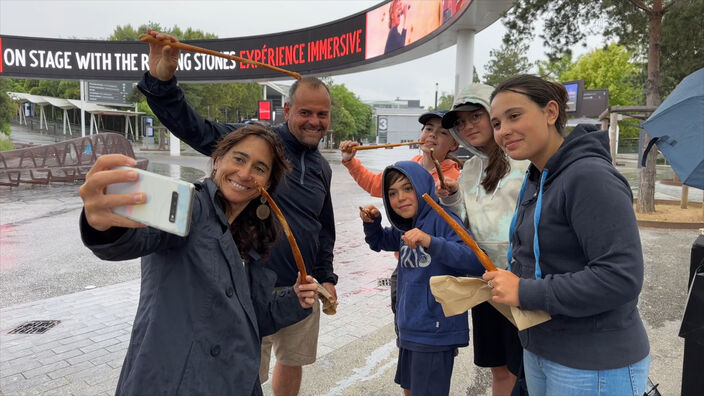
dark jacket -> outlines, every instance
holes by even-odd
[[[386,168],[384,175],[391,169],[401,170],[410,180],[414,187],[418,201],[418,210],[414,219],[403,219],[391,209],[388,201],[387,186],[382,186],[384,203],[389,220],[393,227],[381,228],[381,215],[372,223],[364,223],[365,240],[374,251],[399,251],[398,274],[397,321],[402,348],[405,341],[420,344],[438,346],[467,346],[469,338],[467,312],[449,317],[445,317],[440,304],[436,302],[430,290],[429,283],[430,276],[441,275],[466,276],[471,275],[480,275],[485,271],[476,256],[451,228],[422,198],[423,193],[427,193],[437,202],[434,190],[435,183],[430,173],[417,163],[409,161],[402,161]],[[416,227],[431,236],[431,242],[428,249],[419,246],[412,250],[401,239],[402,234]],[[451,214],[460,225],[461,220]]]
[[[387,54],[397,49],[405,47],[406,35],[408,30],[404,29],[399,33],[396,26],[393,26],[390,30],[387,36],[387,41],[386,41],[384,53]]]
[[[637,308],[638,297],[642,286],[644,270],[639,233],[632,205],[632,193],[627,181],[612,165],[606,131],[594,132],[594,128],[581,125],[575,128],[545,165],[541,196],[541,173],[531,164],[519,202],[509,255],[511,270],[521,278],[519,288],[520,308],[528,310],[545,310],[553,316],[550,321],[519,332],[523,347],[544,358],[575,369],[602,370],[624,367],[645,358],[649,352],[648,339]],[[536,239],[535,227],[536,217],[538,223]],[[541,209],[535,217],[536,207]]]
[[[285,123],[274,128],[281,137],[292,168],[273,196],[287,220],[300,249],[308,272],[320,282],[337,282],[337,277],[333,271],[333,247],[335,239],[334,217],[331,199],[330,188],[332,172],[328,163],[316,148],[310,148],[300,143],[290,131]],[[204,119],[195,112],[186,101],[182,90],[178,87],[176,77],[166,83],[152,77],[147,71],[137,87],[144,93],[151,108],[162,123],[174,134],[202,154],[210,156],[218,140],[241,125],[219,123]],[[278,276],[277,286],[290,286],[296,282],[297,269],[290,246],[285,238],[280,236],[266,263]]]
[[[261,338],[306,317],[312,311],[301,307],[291,288],[273,294],[275,274],[258,262],[256,253],[250,253],[250,263],[245,266],[230,232],[221,201],[216,195],[217,186],[208,178],[202,184],[198,184],[193,205],[191,229],[188,237],[181,237],[151,228],[135,229],[112,229],[103,234],[89,226],[82,213],[80,229],[84,244],[100,259],[116,261],[142,257],[140,298],[129,345],[116,391],[120,395],[175,395],[237,395],[262,394],[258,378]]]

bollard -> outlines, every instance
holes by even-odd
[[[694,335],[685,338],[683,360],[682,383],[681,396],[701,396],[704,388],[704,375],[702,375],[702,367],[704,367],[704,340],[699,336]],[[689,283],[687,283],[688,289],[692,283],[696,270],[704,261],[704,228],[701,233],[692,245]],[[688,307],[689,310],[693,308],[696,316],[700,315],[704,316],[704,305],[699,301],[696,307]],[[693,299],[691,299],[690,304],[692,303]]]

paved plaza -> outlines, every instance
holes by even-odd
[[[0,267],[0,395],[113,395],[127,346],[139,296],[139,261],[109,263],[98,260],[81,244],[77,226],[81,203],[77,195],[78,185],[60,187],[38,186],[15,188],[0,187],[0,236],[3,240]],[[381,208],[381,200],[370,197],[358,187],[340,164],[338,152],[325,152],[333,168],[333,202],[335,206],[337,241],[335,252],[335,269],[340,279],[337,288],[340,305],[335,316],[322,316],[317,363],[305,367],[301,395],[401,395],[399,387],[393,383],[397,355],[388,286],[380,286],[379,280],[389,276],[396,263],[392,253],[374,253],[365,245],[356,207],[373,203]],[[691,245],[698,235],[697,230],[666,230],[641,228],[641,234],[646,262],[645,282],[639,306],[651,341],[651,377],[663,395],[680,394],[683,340],[677,336],[685,299]],[[462,348],[455,364],[451,395],[490,395],[490,372],[473,366],[471,348]],[[171,157],[166,154],[141,151],[136,147],[137,155],[149,158],[151,169],[189,179],[201,177],[209,171],[207,158],[195,155]],[[411,157],[415,152],[403,147],[382,153],[360,152],[363,162],[380,171],[387,163]],[[8,334],[15,326],[31,320],[59,320],[60,324],[43,334]],[[28,131],[19,131],[16,138],[40,142],[57,138]],[[658,198],[678,199],[678,189],[657,183]],[[701,201],[701,193],[690,193],[691,199]],[[270,383],[264,383],[265,394],[271,394]]]

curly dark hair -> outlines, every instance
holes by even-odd
[[[259,199],[253,199],[237,217],[230,226],[231,233],[243,259],[249,262],[249,250],[255,250],[263,259],[267,257],[281,230],[281,226],[273,211],[267,219],[261,221],[256,215],[256,209],[261,204]],[[224,136],[218,143],[211,156],[213,164],[217,159],[226,155],[230,149],[246,138],[252,136],[258,137],[268,143],[272,153],[272,166],[270,175],[268,193],[273,194],[286,173],[290,170],[290,165],[286,157],[285,151],[279,135],[267,127],[260,125],[251,124],[242,127]],[[218,196],[224,201],[222,194],[218,190]]]

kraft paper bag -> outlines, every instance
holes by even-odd
[[[323,305],[322,309],[324,313],[328,315],[332,315],[336,314],[336,309],[338,304],[336,300],[334,300],[331,294],[321,285],[316,281],[315,282],[317,285],[317,292],[321,301],[322,301]]]
[[[441,304],[444,313],[446,317],[463,313],[486,300],[520,330],[528,328],[548,321],[552,317],[545,311],[529,311],[491,301],[491,290],[484,279],[468,277],[457,277],[445,275],[443,276],[434,276],[430,278],[430,285],[431,291],[437,302]]]

